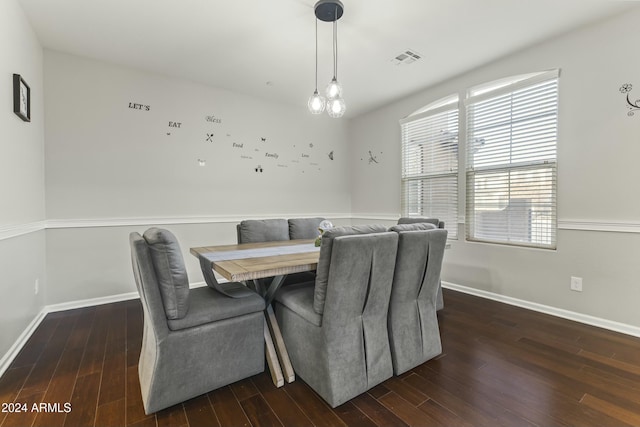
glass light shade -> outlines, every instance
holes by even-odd
[[[320,232],[324,232],[334,227],[334,226],[331,221],[328,220],[324,220],[319,224],[318,228]]]
[[[333,118],[338,118],[343,116],[346,110],[346,105],[344,99],[340,97],[327,101],[327,111],[329,116]]]
[[[308,102],[308,106],[309,110],[312,114],[321,114],[325,109],[325,98],[319,95],[317,90],[315,90],[313,95],[309,98]]]
[[[335,77],[334,77],[328,85],[327,84],[326,93],[327,99],[331,100],[333,99],[342,97],[342,87],[338,82]]]

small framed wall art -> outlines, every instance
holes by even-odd
[[[23,121],[30,122],[31,111],[30,92],[30,88],[23,78],[18,74],[13,74],[13,95],[14,113],[20,117]]]

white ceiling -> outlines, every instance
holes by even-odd
[[[314,90],[314,0],[19,0],[44,47],[73,54],[184,78],[213,86],[303,107]],[[343,85],[348,117],[353,117],[522,48],[571,29],[621,12],[633,6],[633,2],[606,0],[343,0],[345,13],[338,23],[338,79]],[[319,90],[323,91],[332,76],[331,23],[319,22]],[[408,48],[424,55],[422,60],[410,65],[395,66],[390,60]]]

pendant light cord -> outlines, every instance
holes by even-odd
[[[337,13],[338,15],[337,8],[336,7],[335,15],[335,19],[333,22],[333,36],[334,44],[333,48],[334,58],[334,78],[338,79],[337,78],[337,62],[338,58],[337,49],[337,22],[338,18]]]
[[[315,22],[315,91],[317,94],[317,89],[318,83],[317,85],[318,73],[318,20],[316,17]]]

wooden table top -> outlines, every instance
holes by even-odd
[[[213,269],[228,280],[233,281],[244,281],[262,278],[316,270],[319,256],[319,250],[313,246],[314,240],[292,240],[282,241],[199,247],[190,248],[190,253],[199,258],[219,252],[233,252],[266,248],[274,248],[301,245],[309,246],[309,253],[302,248],[302,252],[291,253],[267,256],[252,256],[247,258],[241,257],[235,258],[231,253],[229,259],[210,261]]]

